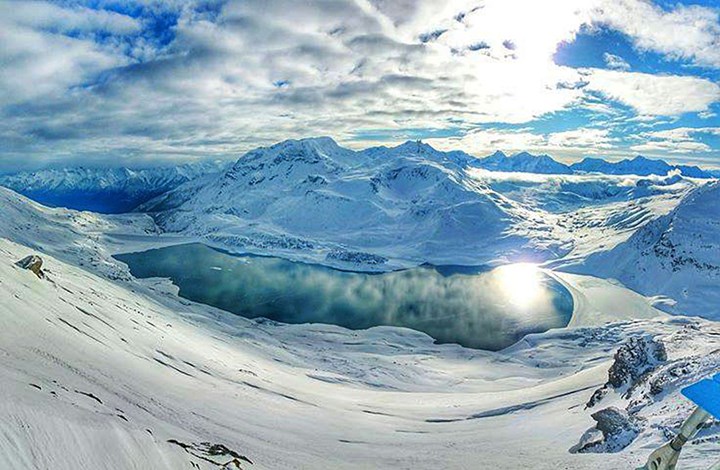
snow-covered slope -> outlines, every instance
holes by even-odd
[[[491,155],[473,162],[473,166],[493,171],[534,173],[539,174],[569,174],[573,171],[566,165],[558,162],[547,155],[533,155],[527,152],[523,152],[510,156],[498,151]]]
[[[142,206],[142,210],[153,213],[158,224],[167,231],[200,237],[230,249],[277,249],[300,250],[306,253],[345,253],[341,258],[348,260],[370,254],[376,257],[436,263],[459,262],[479,264],[523,256],[545,258],[550,252],[532,245],[536,239],[512,233],[512,227],[520,221],[534,221],[540,234],[546,225],[542,216],[502,196],[465,172],[461,155],[438,152],[424,144],[412,142],[393,149],[372,149],[361,153],[342,148],[328,137],[284,142],[268,148],[260,148],[241,157],[233,167],[219,176],[185,184]]]
[[[135,170],[124,168],[79,168],[48,169],[0,176],[0,185],[10,188],[43,204],[55,207],[62,207],[106,213],[128,212],[149,199],[205,174],[219,172],[228,166],[225,162],[203,162],[174,166]]]
[[[87,214],[40,207],[13,193],[2,192],[0,217],[14,221],[0,236],[0,406],[0,468],[96,469],[100,468],[215,469],[236,458],[243,468],[414,468],[477,468],[477,461],[490,468],[633,468],[645,458],[650,447],[664,440],[663,430],[676,428],[688,407],[678,396],[678,387],[718,367],[718,327],[702,320],[662,320],[642,297],[605,281],[585,276],[558,274],[576,299],[573,327],[531,336],[503,352],[472,351],[451,345],[436,345],[425,335],[405,329],[381,327],[359,332],[325,325],[289,325],[247,320],[181,299],[165,280],[108,279],[115,269],[103,264],[86,264],[87,254],[102,258],[110,248],[104,230],[116,230],[115,217],[99,216],[86,223]],[[612,390],[590,411],[583,407],[606,381],[616,348],[637,335],[667,344],[667,359],[652,364],[653,385],[664,376],[662,394],[645,394],[639,416],[648,421],[622,451],[611,454],[570,454],[594,422],[589,413],[621,400]],[[32,252],[44,257],[45,280],[12,264]],[[684,462],[697,466],[715,444],[700,441],[685,451]],[[91,226],[94,243],[86,243],[82,227]],[[704,430],[703,440],[717,438],[718,429]],[[126,220],[147,220],[141,215],[132,215]]]
[[[671,298],[675,301],[665,307],[673,312],[704,316],[708,318],[720,318],[720,203],[720,183],[715,182],[697,189],[684,198],[680,204],[666,215],[658,218],[639,229],[627,240],[609,251],[591,254],[586,260],[572,264],[565,268],[578,272],[590,272],[598,276],[616,278],[629,287],[646,295],[663,295]]]
[[[713,178],[713,174],[696,166],[682,165],[671,165],[662,160],[649,159],[639,155],[632,159],[627,159],[616,162],[611,162],[603,159],[595,158],[587,158],[570,166],[572,171],[581,172],[593,172],[605,174],[650,176],[648,175],[665,175],[674,170],[680,170],[683,176],[698,178]]]

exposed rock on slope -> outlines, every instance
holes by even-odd
[[[634,417],[629,416],[626,411],[613,407],[609,407],[593,413],[591,416],[596,423],[595,427],[588,430],[581,438],[579,444],[571,448],[571,452],[583,453],[592,452],[602,453],[603,452],[617,452],[625,448],[635,439],[639,432],[640,428]]]
[[[18,267],[32,271],[35,275],[42,279],[45,275],[42,269],[43,262],[42,258],[36,255],[29,255],[15,263]]]
[[[630,337],[625,344],[618,349],[608,373],[608,382],[594,392],[586,407],[591,408],[601,404],[610,405],[591,415],[597,424],[585,433],[571,452],[616,452],[634,443],[636,439],[647,439],[649,435],[660,433],[657,440],[664,441],[673,436],[695,406],[679,395],[682,388],[702,378],[715,374],[720,365],[720,345],[714,336],[718,335],[717,326],[678,318],[671,322],[680,328],[660,337]],[[692,442],[704,442],[710,436],[717,440],[719,428],[711,420]]]
[[[703,170],[696,166],[682,165],[671,165],[662,160],[649,159],[642,156],[636,156],[635,158],[622,160],[617,162],[611,162],[603,159],[595,158],[587,158],[570,166],[573,171],[582,172],[596,172],[605,174],[649,176],[650,175],[665,175],[674,170],[680,170],[683,176],[699,178],[712,178],[714,175],[710,172]]]
[[[587,404],[588,408],[594,407],[610,390],[631,390],[633,385],[637,383],[644,375],[651,371],[660,363],[667,360],[667,354],[663,344],[647,336],[633,336],[615,352],[613,362],[608,371],[608,382],[594,393]]]

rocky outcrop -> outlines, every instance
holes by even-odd
[[[29,270],[36,274],[39,278],[43,279],[45,276],[44,272],[42,269],[43,261],[41,257],[37,255],[30,255],[16,262],[15,265],[21,268]]]
[[[594,427],[585,432],[581,438],[579,443],[569,451],[576,453],[618,452],[623,449],[632,442],[641,430],[636,418],[630,415],[624,410],[619,409],[615,407],[608,407],[592,414],[591,416],[596,423]]]
[[[170,438],[167,442],[179,447],[192,456],[201,461],[209,464],[214,468],[229,469],[233,468],[241,470],[247,468],[245,464],[253,465],[253,462],[247,457],[229,448],[222,444],[213,444],[209,442],[193,443],[186,443]],[[191,460],[194,468],[201,468],[199,465]]]
[[[597,390],[591,397],[586,406],[588,409],[594,406],[612,389],[626,389],[628,396],[631,392],[633,387],[640,379],[652,371],[660,364],[667,361],[667,353],[663,344],[650,337],[639,336],[632,337],[616,351],[613,362],[608,371],[608,380],[604,386]]]
[[[663,343],[649,336],[634,336],[617,349],[608,372],[608,381],[594,392],[586,405],[586,409],[594,407],[611,392],[621,395],[624,399],[629,400],[631,405],[636,401],[632,399],[637,394],[636,390],[645,388],[654,378],[653,373],[661,368],[668,360],[666,348]],[[570,449],[571,452],[618,452],[630,444],[643,429],[643,419],[636,414],[643,407],[629,406],[625,409],[610,407],[599,410],[591,415],[597,424],[585,432],[577,445]],[[662,386],[650,387],[655,394],[660,393]]]
[[[664,345],[650,337],[631,337],[627,343],[620,347],[614,356],[614,361],[608,372],[608,384],[615,388],[619,388],[625,385],[635,383],[644,375],[653,369],[659,364],[667,360],[667,353]]]
[[[332,249],[326,256],[327,260],[358,264],[377,265],[385,264],[388,260],[387,258],[377,255],[365,252],[349,251],[338,249]]]

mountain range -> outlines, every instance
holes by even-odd
[[[0,185],[14,190],[38,202],[51,207],[61,207],[105,213],[116,213],[129,212],[140,204],[181,184],[205,174],[220,171],[228,165],[224,162],[208,161],[181,165],[143,169],[115,168],[92,168],[78,167],[55,169],[45,169],[28,172],[0,175]]]
[[[229,162],[211,161],[177,166],[144,169],[116,168],[88,168],[78,167],[58,169],[49,169],[0,175],[0,184],[51,207],[62,207],[106,213],[120,213],[130,211],[153,198],[177,187],[182,184],[207,174],[218,173],[230,166]],[[476,168],[496,172],[511,172],[564,175],[593,173],[613,175],[663,176],[678,170],[683,176],[706,179],[720,177],[720,170],[706,170],[695,166],[670,164],[662,160],[649,159],[643,156],[612,162],[596,158],[588,158],[570,165],[558,161],[547,155],[535,155],[525,152],[509,155],[499,151],[485,157],[479,158],[460,151],[441,152],[421,141],[410,141],[395,147],[375,147],[352,153],[358,161],[370,166],[375,165],[377,161],[402,158],[408,155],[427,155],[440,164],[452,163],[460,168]],[[333,142],[329,137],[310,140]],[[252,156],[254,152],[246,154]]]
[[[423,143],[409,142],[393,149],[378,148],[357,152],[341,147],[328,137],[287,141],[247,153],[225,172],[190,181],[140,206],[139,210],[153,214],[158,225],[166,231],[210,238],[215,243],[230,248],[258,245],[262,248],[304,248],[344,259],[367,256],[369,252],[407,259],[423,259],[438,263],[457,254],[458,243],[474,258],[492,259],[509,258],[536,251],[530,238],[512,233],[511,226],[533,219],[539,227],[547,225],[541,218],[464,172],[469,156],[440,152]]]

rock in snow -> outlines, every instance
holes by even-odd
[[[41,257],[37,255],[29,255],[24,258],[20,260],[15,263],[18,267],[29,270],[36,274],[41,279],[45,277],[42,267],[43,261]]]
[[[636,424],[635,419],[628,415],[628,413],[615,407],[609,407],[596,412],[591,415],[592,419],[596,421],[595,427],[587,431],[581,438],[579,444],[571,448],[571,452],[585,453],[588,452],[617,452],[625,448],[633,441],[640,431],[640,427]]]
[[[667,360],[667,354],[664,345],[650,337],[631,337],[628,342],[621,346],[615,354],[613,362],[608,372],[608,384],[617,389],[625,385],[634,383],[641,377],[649,371],[655,368],[658,364]]]
[[[613,362],[608,371],[608,380],[604,386],[595,391],[586,405],[587,409],[593,407],[612,389],[632,390],[633,386],[637,384],[640,379],[655,368],[659,364],[667,360],[667,354],[663,344],[648,336],[632,337],[615,352]]]

